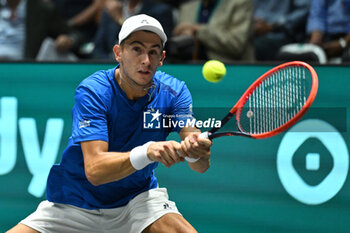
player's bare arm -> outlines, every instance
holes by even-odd
[[[133,166],[130,159],[130,152],[108,152],[108,143],[104,141],[95,140],[93,141],[86,141],[81,143],[84,159],[84,166],[87,179],[95,186],[120,180],[135,172],[136,170]],[[147,151],[147,156],[151,161],[160,162],[167,167],[171,167],[173,165],[184,160],[182,159],[176,151],[182,153],[181,144],[174,141],[166,141],[162,142],[154,142],[149,145]]]
[[[131,174],[137,170],[131,165],[129,157],[130,152],[119,153],[121,152],[108,152],[108,143],[104,141],[95,140],[97,141],[89,141],[81,142],[81,147],[83,152],[85,173],[87,178],[89,182],[96,186],[99,185],[119,180]]]

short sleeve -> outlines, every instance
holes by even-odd
[[[195,120],[193,116],[192,107],[192,97],[189,90],[185,84],[184,84],[181,90],[177,95],[174,104],[173,109],[173,113],[171,113],[175,116],[175,120],[178,122],[184,122],[186,126],[187,123],[188,124],[192,125],[193,124]],[[177,124],[177,126],[174,130],[178,132],[182,129],[181,124]]]
[[[75,103],[73,109],[73,115],[72,138],[74,143],[78,143],[83,141],[98,140],[102,140],[108,142],[108,136],[107,113],[107,108],[104,102],[101,97],[95,92],[89,88],[85,86],[79,86],[76,91],[75,96]]]

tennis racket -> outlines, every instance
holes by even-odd
[[[213,139],[224,136],[244,136],[259,139],[270,137],[282,132],[289,128],[294,124],[305,114],[312,104],[316,96],[318,88],[318,79],[316,71],[307,63],[299,61],[292,61],[280,65],[270,70],[257,79],[244,93],[235,105],[231,109],[227,115],[222,119],[220,128],[212,128],[210,131],[202,133],[202,137]],[[231,119],[235,115],[237,130],[226,132],[216,132],[221,128]]]
[[[257,139],[261,139],[273,136],[286,130],[294,124],[305,114],[312,104],[316,96],[318,88],[318,79],[317,74],[313,68],[307,63],[299,61],[292,61],[280,65],[268,71],[260,77],[246,90],[242,96],[225,117],[221,121],[221,127],[214,128],[200,135],[201,138],[207,138],[211,140],[219,137],[228,136],[243,136]],[[234,117],[235,116],[236,131],[220,132],[216,132]],[[186,161],[193,162],[197,160],[186,157]]]

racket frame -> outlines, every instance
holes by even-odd
[[[290,61],[277,66],[271,69],[258,78],[244,93],[234,106],[231,109],[227,115],[222,119],[220,128],[212,128],[208,133],[208,138],[212,139],[223,136],[237,136],[235,135],[250,137],[254,138],[259,139],[270,137],[284,131],[290,127],[298,121],[307,111],[311,106],[316,96],[318,88],[318,79],[316,71],[308,64],[304,62],[300,61]],[[305,103],[299,112],[292,118],[288,121],[282,125],[271,131],[263,133],[257,134],[250,134],[245,132],[241,129],[239,124],[240,120],[241,111],[244,105],[249,98],[249,97],[260,84],[272,74],[289,66],[300,66],[306,68],[310,72],[312,80],[312,84],[310,92],[308,97]],[[215,132],[225,125],[235,114],[237,127],[239,131],[233,131],[227,132],[217,133]]]

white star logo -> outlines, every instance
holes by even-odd
[[[159,116],[163,115],[160,113],[159,114],[159,109],[156,109],[158,110],[154,113],[151,113],[151,114],[153,117],[151,121],[152,123],[154,120],[158,120],[159,122]]]

